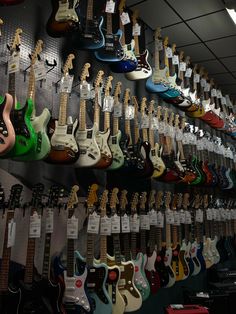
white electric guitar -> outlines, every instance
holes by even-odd
[[[86,99],[81,96],[85,95],[81,95],[80,100],[79,127],[76,133],[75,137],[78,144],[80,148],[80,154],[79,158],[76,163],[76,167],[91,167],[95,165],[99,162],[101,158],[101,154],[96,139],[96,135],[98,131],[98,124],[94,123],[93,127],[89,129],[86,128]],[[81,83],[82,87],[81,90],[88,87],[88,82],[87,84],[86,79],[89,75],[88,70],[91,64],[86,63],[82,71],[81,78]],[[96,102],[98,89],[99,89],[103,79],[104,71],[99,71],[96,78],[95,83],[95,104]]]
[[[79,1],[77,0],[60,0],[62,1],[58,1],[58,9],[55,15],[55,20],[58,22],[64,22],[68,21],[79,22],[79,19],[75,9],[78,4]]]

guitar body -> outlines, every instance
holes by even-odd
[[[71,11],[68,7],[70,5],[68,1],[63,8],[63,6],[62,2],[60,4],[58,0],[52,0],[52,6],[53,8],[52,13],[48,21],[46,26],[49,36],[55,37],[59,37],[64,36],[78,29],[78,16],[73,7]]]
[[[47,134],[47,126],[49,122],[51,116],[49,111],[46,107],[41,114],[41,115],[34,118],[31,122],[36,134],[37,142],[36,146],[34,150],[32,150],[24,156],[22,156],[14,160],[26,161],[41,160],[45,158],[46,158],[50,151],[51,147],[49,138]]]
[[[234,185],[233,181],[232,180],[230,175],[231,169],[229,168],[228,167],[225,173],[225,177],[226,176],[228,182],[228,186],[223,189],[232,189]]]
[[[206,176],[206,178],[205,185],[209,186],[212,185],[213,181],[213,175],[209,168],[208,161],[204,161],[202,165],[202,168]]]
[[[78,44],[79,49],[99,49],[103,47],[105,43],[105,39],[102,30],[101,31],[104,20],[102,16],[100,18],[91,20],[88,20],[85,18],[80,19],[80,30],[78,38],[76,45]]]
[[[206,269],[206,265],[205,260],[203,256],[203,244],[202,242],[198,244],[197,251],[197,257],[200,263],[201,267],[201,271],[204,271]]]
[[[175,277],[175,273],[172,268],[171,266],[172,254],[172,249],[170,248],[166,248],[165,251],[164,263],[167,270],[169,274],[169,277],[168,284],[165,286],[166,288],[171,287],[175,284],[176,279]]]
[[[182,263],[183,271],[183,275],[182,280],[183,280],[189,277],[190,273],[189,265],[185,257],[186,255],[186,245],[185,241],[183,241],[179,251],[179,258],[181,265]]]
[[[139,176],[150,177],[153,175],[154,167],[150,157],[151,153],[151,146],[149,142],[145,141],[143,141],[141,145],[141,154],[143,155],[144,159],[144,161],[145,165],[143,174],[142,174]]]
[[[145,267],[147,260],[147,256],[140,252],[139,252],[135,260],[132,260],[135,266],[135,276],[134,274],[135,285],[138,289],[142,297],[143,302],[144,301],[149,297],[150,293],[150,288],[149,283],[146,277],[145,272]]]
[[[150,76],[146,82],[146,88],[149,92],[154,93],[158,93],[167,91],[169,89],[169,85],[166,76],[168,69],[165,67],[166,68],[157,70],[153,69],[153,74],[151,78]]]
[[[121,169],[124,170],[128,170],[129,166],[131,167],[132,165],[131,156],[129,150],[130,145],[129,147],[130,138],[126,134],[122,134],[121,138],[120,145],[124,158],[124,163]]]
[[[1,6],[6,5],[15,5],[20,4],[25,1],[23,0],[0,0],[0,5],[3,5]]]
[[[135,70],[138,64],[138,62],[134,52],[134,48],[135,44],[133,39],[130,44],[127,44],[123,46],[122,47],[124,53],[124,57],[121,61],[111,64],[111,70],[116,73],[124,73],[131,72]]]
[[[189,271],[189,276],[193,274],[194,270],[194,263],[192,259],[190,251],[191,251],[191,242],[189,241],[186,246],[185,253],[185,259],[188,265]]]
[[[80,151],[80,155],[75,165],[77,167],[89,167],[93,166],[98,163],[101,158],[101,154],[96,139],[96,135],[98,131],[98,127],[95,123],[91,129],[86,129],[85,131],[77,130],[77,131],[75,135],[76,143],[77,141]]]
[[[197,176],[195,180],[190,183],[192,185],[196,185],[201,184],[202,180],[203,180],[203,176],[201,171],[199,165],[197,158],[194,156],[193,155],[190,162],[194,169],[194,171]]]
[[[112,163],[112,155],[111,150],[108,143],[110,135],[110,129],[108,129],[104,132],[102,132],[98,131],[96,134],[96,141],[98,145],[99,149],[101,153],[101,157],[97,164],[96,163],[94,167],[100,169],[105,169],[109,167]]]
[[[150,155],[150,159],[153,165],[154,170],[152,176],[152,178],[157,178],[161,176],[164,172],[166,168],[164,163],[161,157],[161,153],[160,150],[158,142],[157,144],[156,142],[154,148],[151,148]]]
[[[217,245],[218,239],[216,235],[212,241],[211,239],[210,248],[213,255],[214,263],[215,264],[216,264],[220,262],[220,255],[217,248]]]
[[[5,98],[0,98],[0,156],[4,155],[12,149],[15,143],[15,132],[12,123],[10,119],[10,115],[13,105],[13,99],[11,95],[6,93]]]
[[[214,163],[212,166],[212,164],[208,164],[208,167],[212,175],[212,181],[211,186],[215,186],[217,185],[219,180],[218,177],[215,167]]]
[[[130,80],[138,80],[145,79],[149,78],[152,74],[152,69],[149,63],[148,62],[148,57],[149,53],[148,50],[144,50],[146,51],[142,54],[136,56],[138,63],[138,64],[135,70],[131,72],[125,74],[126,78]]]
[[[150,289],[152,294],[156,294],[159,289],[161,286],[161,282],[159,274],[156,269],[156,263],[157,255],[155,249],[152,254],[153,255],[148,256],[146,266],[145,264],[145,268],[146,276],[148,280],[150,285]]]
[[[172,257],[171,266],[175,274],[176,281],[179,281],[183,279],[184,275],[184,270],[183,266],[179,257],[180,249],[180,245],[177,245],[176,247],[172,249]]]
[[[124,162],[124,156],[120,146],[121,135],[121,131],[119,130],[117,134],[109,137],[108,145],[109,145],[112,155],[112,164],[106,169],[109,170],[114,170],[118,169],[123,166]]]
[[[169,273],[165,265],[164,260],[165,254],[164,250],[161,250],[156,253],[156,255],[155,268],[158,273],[159,274],[161,287],[164,287],[168,285],[169,279]]]
[[[159,96],[162,98],[166,100],[169,99],[173,99],[171,98],[175,99],[175,98],[180,96],[180,92],[179,90],[174,88],[172,88],[168,89],[168,90],[161,93],[159,93]]]
[[[116,34],[106,34],[105,37],[105,43],[104,47],[103,47],[97,51],[95,53],[96,58],[100,61],[107,62],[117,62],[123,59],[124,57],[124,53],[120,40],[121,40],[122,32],[121,30],[118,30]]]
[[[28,100],[25,106],[22,108],[13,109],[11,113],[11,119],[15,132],[16,137],[15,138],[15,144],[9,153],[8,153],[3,157],[16,157],[24,155],[34,150],[37,144],[37,137],[34,129],[31,123],[31,117],[33,109],[33,105],[32,100]],[[19,107],[19,104],[17,104],[17,107]]]
[[[5,314],[18,314],[19,312],[19,308],[21,300],[21,290],[19,289],[16,290],[9,287],[7,292],[0,291],[0,313]]]
[[[52,135],[51,140],[51,150],[46,160],[46,161],[50,163],[61,164],[69,164],[73,163],[78,159],[79,155],[79,151],[74,135],[78,123],[77,119],[73,124],[62,126],[58,125],[58,121],[55,121],[55,129]],[[49,124],[49,129],[52,130],[54,126],[50,125]]]
[[[191,258],[194,264],[194,269],[192,275],[194,276],[200,273],[201,269],[201,265],[197,255],[198,248],[198,244],[194,241],[191,246]]]
[[[214,265],[214,261],[213,254],[211,250],[211,240],[210,238],[206,238],[203,245],[203,252],[202,252],[205,262],[206,266],[206,270],[207,269]]]

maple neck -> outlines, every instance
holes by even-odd
[[[121,265],[122,260],[121,256],[121,252],[120,241],[119,234],[113,234],[113,241],[114,253],[116,264],[117,265]]]
[[[154,148],[155,144],[154,137],[154,131],[150,126],[149,131],[149,142],[151,146],[151,148]]]
[[[7,292],[8,290],[8,281],[9,267],[11,255],[11,247],[8,248],[7,246],[8,238],[8,225],[10,221],[14,218],[14,211],[12,210],[8,210],[7,214],[5,231],[4,238],[3,251],[1,264],[0,269],[0,279],[1,277],[0,284],[0,293],[3,292]]]
[[[9,94],[13,97],[14,101],[14,105],[16,105],[16,98],[15,83],[15,73],[10,73],[9,76],[8,86],[8,90]]]
[[[139,140],[140,137],[139,128],[138,122],[136,117],[134,120],[134,143],[137,144]]]
[[[169,248],[171,247],[171,225],[166,222],[166,233],[165,231],[166,235],[166,247]]]
[[[104,113],[104,131],[105,131],[110,128],[110,112],[106,111]]]
[[[109,34],[113,34],[112,23],[112,13],[106,13],[107,17],[107,29],[106,33]]]
[[[51,238],[51,233],[46,233],[45,237],[44,252],[43,263],[42,276],[45,278],[50,278],[50,256]]]
[[[80,101],[80,105],[79,118],[80,119],[79,128],[80,131],[85,131],[86,129],[86,100],[81,99]]]
[[[101,263],[105,263],[106,265],[107,261],[107,236],[105,235],[101,235],[100,238],[100,261]]]
[[[128,120],[125,120],[125,132],[126,134],[129,138],[129,145],[132,145],[132,139],[130,125],[130,120],[126,119]]]
[[[66,125],[67,123],[67,105],[69,97],[69,94],[67,93],[62,92],[60,95],[60,102],[59,117],[58,124],[62,126]]]
[[[142,135],[143,141],[148,141],[148,129],[147,128],[143,128],[142,131]]]
[[[94,234],[88,233],[87,236],[87,247],[86,262],[88,266],[93,266],[94,252]]]
[[[166,54],[165,52],[165,48],[163,49],[164,53],[164,63],[166,67],[167,71],[166,69],[166,76],[169,77],[170,76],[170,72],[169,59]]]
[[[121,19],[120,17],[119,26],[119,27],[122,32],[121,41],[120,41],[122,46],[124,46],[126,44],[125,37],[125,28],[121,20]]]
[[[119,118],[118,117],[114,117],[113,115],[113,135],[116,135],[118,133],[119,129]]]
[[[88,0],[87,5],[87,11],[86,18],[87,22],[89,20],[93,20],[93,0]]]
[[[94,123],[96,123],[98,127],[98,131],[100,128],[100,107],[98,103],[96,102],[95,101],[94,110]]]
[[[136,35],[134,36],[135,46],[135,55],[138,56],[140,55],[139,42],[139,38],[137,37],[140,37]]]
[[[185,158],[183,146],[182,141],[177,141],[177,145],[180,156],[179,154],[180,157],[180,160],[185,160]]]
[[[158,71],[160,68],[160,58],[158,45],[159,39],[155,39],[155,49],[154,62],[154,66],[156,71]]]

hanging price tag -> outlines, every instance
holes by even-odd
[[[185,224],[186,214],[185,216],[185,211],[184,210],[180,210],[180,222],[181,224]]]
[[[166,126],[164,122],[162,121],[160,121],[159,124],[159,130],[158,128],[159,134],[164,134]]]
[[[140,124],[141,129],[145,129],[149,128],[149,117],[146,115],[144,115],[141,119],[141,126]]]
[[[226,210],[222,208],[218,211],[221,211],[219,213],[223,221],[225,221],[227,217],[226,216]]]
[[[169,224],[174,224],[174,215],[172,210],[168,210],[164,213],[166,214],[166,223]]]
[[[54,225],[54,216],[53,209],[51,208],[47,208],[46,211],[46,220],[45,229],[46,233],[53,233]]]
[[[165,50],[166,57],[168,58],[172,58],[173,56],[172,49],[169,47],[168,46]]]
[[[174,65],[178,65],[179,63],[179,56],[177,55],[173,55],[172,60],[172,64]]]
[[[130,217],[130,228],[131,232],[139,232],[140,226],[140,219],[138,215],[136,214],[132,215]]]
[[[128,105],[125,111],[125,118],[126,120],[130,120],[134,119],[134,112],[135,114],[134,106],[130,105]]]
[[[205,78],[201,78],[200,83],[200,84],[203,89],[206,85],[206,83],[207,83]]]
[[[150,230],[150,220],[149,215],[140,215],[140,229],[143,230]]]
[[[60,85],[60,93],[71,93],[72,87],[74,77],[75,76],[67,74],[69,75],[66,75],[61,78]]]
[[[187,68],[185,74],[186,79],[187,78],[191,78],[192,74],[192,69],[191,68]]]
[[[107,216],[105,216],[100,218],[100,235],[104,235],[107,236],[111,235],[111,219]]]
[[[89,215],[87,230],[88,233],[97,234],[99,233],[100,217],[96,212],[93,212],[93,213]]]
[[[20,54],[18,53],[14,53],[9,57],[8,64],[8,74],[19,72],[20,68]]]
[[[121,16],[120,14],[120,18],[123,26],[124,25],[131,23],[130,22],[130,18],[128,12],[122,12]]]
[[[203,211],[201,209],[197,209],[196,211],[195,220],[197,222],[202,223],[203,221]]]
[[[108,112],[112,112],[113,110],[114,102],[114,98],[111,96],[106,96],[104,97],[103,106],[103,111],[106,112],[104,111]]]
[[[116,102],[114,106],[113,112],[113,116],[116,118],[122,117],[122,103],[118,102]]]
[[[157,224],[157,212],[153,209],[149,211],[149,217],[150,225],[156,226]]]
[[[16,224],[12,218],[11,220],[8,224],[8,233],[7,244],[7,248],[13,247],[15,244],[16,227]]]
[[[37,62],[34,64],[34,73],[35,81],[37,81],[41,80],[46,79],[46,71],[45,64],[43,60],[39,61],[35,61]]]
[[[77,218],[73,215],[72,217],[67,219],[67,239],[77,239],[78,237],[78,218]]]
[[[40,238],[41,234],[41,217],[37,212],[33,212],[35,213],[31,216],[30,217],[30,221],[29,234],[29,238]]]
[[[210,84],[208,83],[206,83],[204,88],[204,92],[209,92],[210,90]]]
[[[89,100],[91,97],[91,85],[85,81],[81,83],[80,86],[80,98],[85,100]]]
[[[200,75],[197,73],[195,73],[194,76],[194,83],[199,83],[200,81]]]
[[[112,216],[111,219],[111,232],[114,233],[120,233],[120,216],[119,216],[116,214]]]
[[[234,210],[232,208],[230,211],[230,220],[234,220],[235,219],[234,214]]]
[[[180,62],[179,67],[179,71],[185,72],[186,70],[186,63],[184,62]]]
[[[114,13],[115,11],[115,2],[112,0],[108,0],[106,3],[106,5],[105,12],[108,13]]]
[[[216,89],[214,88],[212,89],[211,90],[211,97],[216,97],[217,95]]]
[[[141,34],[141,27],[137,22],[132,28],[132,35],[135,36],[140,36]]]
[[[157,214],[157,227],[162,228],[164,227],[164,217],[163,213],[159,212]]]
[[[158,51],[162,51],[163,49],[163,42],[162,41],[158,41],[157,44]]]
[[[213,217],[211,208],[208,208],[206,212],[207,219],[208,221],[212,221]]]
[[[192,222],[191,215],[189,211],[185,211],[185,223],[187,224],[191,224]]]
[[[176,211],[174,211],[174,225],[176,226],[180,226],[180,213]]]
[[[150,126],[152,130],[158,130],[159,128],[159,122],[157,117],[152,117],[151,121]]]
[[[222,96],[221,100],[221,104],[224,105],[228,104],[226,102],[226,97]]]
[[[222,98],[222,94],[221,90],[218,90],[218,88],[216,92],[217,94],[217,98]]]
[[[220,209],[215,209],[216,219],[215,220],[220,222],[220,221],[224,220],[221,218],[221,214]]]
[[[227,220],[231,220],[231,213],[229,209],[226,209],[226,218]]]
[[[128,215],[126,214],[122,216],[121,217],[121,227],[122,233],[130,233],[130,219]]]

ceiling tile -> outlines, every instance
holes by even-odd
[[[213,39],[231,35],[236,35],[236,27],[232,20],[226,11],[222,11],[224,12],[220,12],[203,17],[196,19],[187,22],[190,27],[194,30],[203,41],[211,40]]]
[[[215,60],[210,60],[212,61],[201,62],[200,64],[211,74],[218,73],[223,73],[228,71],[224,68],[224,67],[219,61]]]
[[[224,84],[228,85],[226,84],[236,84],[236,79],[234,79],[230,73],[224,73],[222,74],[216,74],[214,75],[214,79],[216,83],[224,85]]]
[[[177,12],[185,19],[193,18],[198,16],[201,15],[210,13],[217,10],[224,9],[224,6],[221,0],[199,0],[195,1],[185,0],[177,0],[179,1],[173,0],[168,0],[168,1]]]
[[[148,25],[153,29],[155,29],[159,26],[163,27],[171,24],[181,22],[180,18],[176,15],[173,11],[164,1],[160,0],[148,0],[146,1],[141,3],[136,6],[131,7],[132,11],[133,11],[138,8],[140,16],[144,21]],[[129,1],[127,1],[127,4],[129,4]]]
[[[213,54],[202,44],[200,43],[198,44],[197,44],[185,47],[183,49],[185,53],[185,55],[187,55],[191,56],[191,60],[194,62],[198,62],[202,60],[214,59],[212,58],[214,58]],[[179,50],[182,50],[180,47]]]
[[[169,38],[169,42],[172,43],[176,43],[178,47],[179,46],[182,46],[199,42],[198,38],[194,35],[190,29],[183,23],[166,28],[162,29],[162,35],[164,36],[168,36]]]
[[[235,38],[233,41],[232,38],[224,38],[222,39],[217,40],[210,42],[208,42],[207,45],[219,58],[224,57],[235,55],[236,55],[236,51]]]
[[[221,59],[221,60],[226,66],[230,71],[236,71],[236,57],[230,57],[232,58],[227,58]]]

